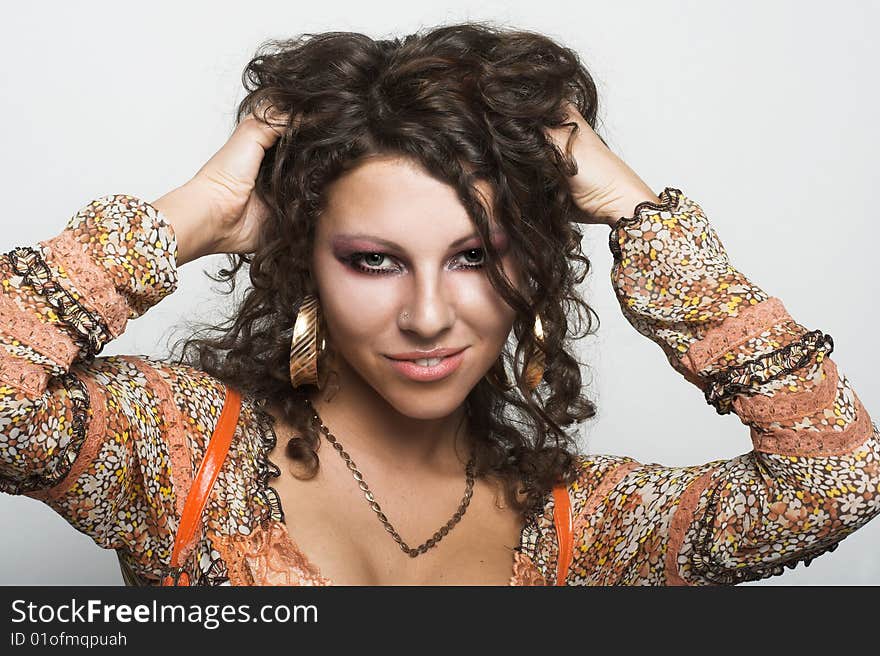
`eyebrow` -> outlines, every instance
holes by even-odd
[[[365,240],[373,242],[384,247],[401,251],[405,251],[404,248],[395,242],[365,233],[348,233],[335,236],[333,241],[348,241]],[[479,239],[479,234],[475,232],[471,234],[453,241],[449,246],[450,249],[458,247],[467,242],[473,239]],[[490,239],[505,235],[504,230],[496,228],[490,232]]]

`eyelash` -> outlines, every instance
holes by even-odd
[[[369,252],[357,252],[343,258],[346,264],[352,268],[372,275],[389,275],[397,272],[391,269],[382,269],[363,266],[357,262],[367,255],[378,255],[388,258],[392,258],[388,254],[376,251]],[[485,267],[487,263],[483,262],[478,264],[464,264],[459,268],[470,269],[481,269]],[[477,251],[484,254],[484,249],[480,248],[473,248],[461,252],[457,255]]]

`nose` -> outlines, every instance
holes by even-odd
[[[434,339],[454,324],[456,316],[452,295],[445,287],[442,280],[433,275],[414,276],[414,290],[409,303],[404,304],[398,315],[398,322],[401,330],[412,332],[427,340]]]

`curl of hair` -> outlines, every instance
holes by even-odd
[[[591,333],[599,318],[575,289],[590,271],[590,260],[582,253],[578,221],[585,218],[572,200],[566,178],[577,170],[568,145],[562,154],[543,129],[565,125],[564,101],[571,101],[593,128],[597,117],[597,87],[575,52],[536,32],[504,29],[485,23],[470,22],[439,27],[402,38],[376,40],[360,33],[329,32],[263,42],[241,76],[248,93],[238,106],[237,123],[254,110],[263,121],[269,121],[259,108],[276,107],[290,117],[278,141],[266,152],[254,188],[272,212],[255,253],[228,255],[230,268],[221,268],[212,280],[229,283],[228,295],[234,293],[237,273],[247,264],[251,286],[227,322],[207,328],[220,336],[187,339],[179,358],[236,388],[276,402],[298,433],[288,444],[287,455],[302,464],[306,479],[317,471],[319,434],[309,421],[303,399],[308,387],[292,388],[289,377],[290,338],[296,308],[305,294],[316,293],[309,268],[316,221],[323,207],[326,185],[369,156],[404,156],[454,188],[481,238],[492,286],[516,312],[512,333],[497,362],[467,396],[467,411],[476,439],[476,476],[493,475],[503,482],[507,501],[519,511],[537,513],[553,484],[574,477],[576,444],[565,428],[596,415],[594,403],[582,395],[581,364],[571,353],[572,341]],[[508,282],[488,233],[488,214],[473,182],[485,179],[493,189],[495,217],[505,226],[528,287],[528,298]],[[546,369],[539,388],[529,391],[524,373],[530,360],[542,353]],[[540,313],[544,339],[536,339],[533,328]]]

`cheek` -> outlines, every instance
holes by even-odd
[[[491,309],[491,318],[496,325],[511,327],[516,314],[515,310],[511,307],[500,293],[496,291],[489,280],[487,275],[481,276],[480,301],[487,309]],[[509,253],[502,258],[503,270],[513,288],[518,290],[522,295],[522,275],[513,253]]]
[[[515,318],[515,312],[492,286],[488,279],[484,277],[479,277],[479,281],[465,288],[460,298],[458,318],[466,323],[469,331],[476,334],[475,336],[493,350],[501,348],[505,342]]]
[[[393,314],[395,305],[390,286],[368,276],[357,275],[344,269],[338,262],[328,262],[318,259],[314,268],[316,284],[321,301],[321,310],[328,328],[337,341],[344,343],[355,343],[370,342],[372,337],[387,329],[389,322],[394,320]]]

